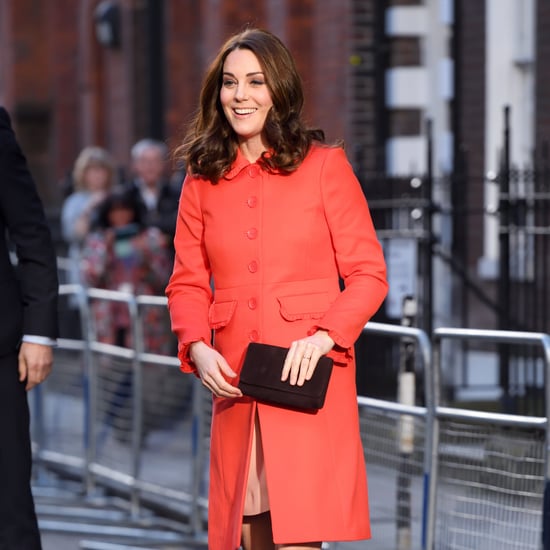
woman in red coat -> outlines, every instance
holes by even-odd
[[[367,481],[359,430],[355,380],[354,344],[364,326],[383,301],[387,291],[384,257],[373,227],[365,197],[342,148],[325,146],[323,131],[306,128],[301,117],[303,101],[302,86],[291,55],[279,39],[264,30],[249,29],[227,40],[205,76],[198,114],[178,152],[189,170],[181,194],[175,240],[176,260],[167,291],[172,327],[178,338],[182,371],[195,373],[213,394],[209,504],[209,549],[216,550],[293,548],[319,549],[322,542],[370,538]],[[248,342],[262,342],[290,348],[280,376],[290,384],[306,385],[322,354],[333,358],[334,364],[324,407],[313,414],[258,402],[242,394],[236,385]]]

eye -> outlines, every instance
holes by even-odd
[[[265,81],[261,79],[254,79],[251,81],[251,85],[256,86],[261,86],[265,84]]]
[[[222,82],[223,87],[228,88],[230,88],[236,85],[236,81],[233,79],[228,78],[224,78]]]

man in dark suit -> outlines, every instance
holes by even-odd
[[[53,358],[53,346],[57,337],[57,310],[58,288],[56,255],[42,205],[24,156],[16,140],[8,114],[4,108],[0,106],[0,550],[40,550],[41,544],[30,483],[32,459],[30,442],[27,391],[46,379],[51,370]],[[16,261],[11,260],[9,249],[11,244],[14,248]]]

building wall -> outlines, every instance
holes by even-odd
[[[428,5],[421,0],[414,1],[392,0],[386,8],[386,32],[388,36],[388,59],[385,78],[386,82],[385,101],[388,112],[388,137],[386,145],[387,156],[385,170],[394,175],[421,174],[426,171],[426,142],[423,122],[426,117],[429,98],[428,81],[428,69],[426,65],[425,42],[430,30],[428,26]]]
[[[548,38],[550,35],[550,3],[546,0],[538,0],[537,4],[536,21],[537,26],[536,31],[536,111],[535,122],[536,142],[540,154],[544,142],[550,142],[550,72],[548,60],[550,57],[550,41]]]
[[[1,2],[2,46],[0,51],[3,76],[0,91],[0,100],[10,109],[13,120],[44,199],[48,203],[55,200],[55,190],[44,183],[51,172],[53,158],[63,146],[56,141],[56,121],[52,107],[52,98],[55,97],[67,107],[72,96],[74,102],[76,85],[70,75],[73,68],[64,55],[60,55],[58,64],[52,62],[58,51],[57,42],[51,40],[51,29],[60,24],[61,19],[74,17],[74,6],[68,5],[66,11],[49,10],[45,4],[38,4],[26,0],[18,1],[13,0]],[[63,89],[55,85],[53,73],[65,79]],[[72,127],[66,127],[68,141],[75,138]],[[64,36],[57,37],[61,42]]]
[[[484,192],[483,179],[485,171],[485,12],[484,2],[477,0],[463,0],[456,5],[457,11],[456,31],[455,87],[456,91],[454,128],[455,136],[455,155],[458,161],[461,175],[468,175],[468,180],[461,179],[456,182],[456,202],[461,205],[463,212],[478,211],[484,200]],[[481,239],[468,239],[468,254],[465,259],[468,267],[474,274],[477,269],[477,261],[482,255],[483,243]],[[458,236],[467,237],[465,231],[469,224],[465,224],[457,219],[456,230]],[[479,235],[482,231],[483,219],[480,215],[473,219],[468,218],[469,222],[477,225]]]
[[[171,146],[177,144],[195,108],[204,71],[222,42],[232,33],[250,24],[265,27],[279,34],[295,54],[306,92],[306,116],[309,124],[324,128],[329,140],[343,139],[350,145],[359,134],[357,127],[365,121],[351,116],[352,73],[350,67],[353,36],[350,30],[352,19],[352,0],[139,0],[117,0],[121,14],[121,42],[119,47],[109,48],[100,44],[95,35],[94,12],[100,0],[0,0],[2,32],[0,99],[11,111],[46,204],[50,210],[59,209],[63,196],[61,181],[69,172],[80,149],[89,144],[103,145],[113,152],[121,167],[128,167],[130,146],[137,140],[151,134],[152,129],[162,128],[162,137]],[[150,6],[163,10],[161,29],[151,29]],[[152,60],[150,53],[157,32],[162,38],[160,57]],[[151,111],[151,102],[157,96],[162,104],[159,121]],[[369,5],[375,0],[353,0]]]
[[[53,2],[26,0],[2,0],[3,25],[11,30],[11,35],[2,48],[2,63],[8,76],[6,83],[0,90],[0,99],[11,111],[15,126],[46,206],[50,210],[58,209],[63,197],[60,182],[71,169],[73,161],[81,148],[89,144],[102,145],[111,149],[121,164],[127,159],[126,148],[133,135],[133,114],[134,94],[130,76],[132,65],[130,53],[132,36],[130,32],[123,33],[123,43],[119,51],[107,52],[96,42],[93,22],[94,0],[57,0]],[[121,2],[125,28],[132,29],[126,23],[131,16],[130,1]]]
[[[385,103],[385,73],[389,49],[385,29],[386,0],[352,0],[351,5],[349,32],[351,36],[349,64],[349,87],[347,99],[347,115],[349,119],[350,132],[348,146],[348,153],[353,161],[355,169],[368,194],[371,180],[384,171],[386,162],[385,143],[387,132],[387,111]]]

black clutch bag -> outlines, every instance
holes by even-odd
[[[265,402],[281,406],[310,410],[321,409],[324,404],[327,389],[333,366],[333,360],[325,355],[320,358],[311,379],[305,381],[302,386],[291,385],[288,380],[284,382],[280,380],[284,362],[289,348],[266,344],[256,343],[250,343],[247,350],[241,372],[238,386],[243,394]]]

